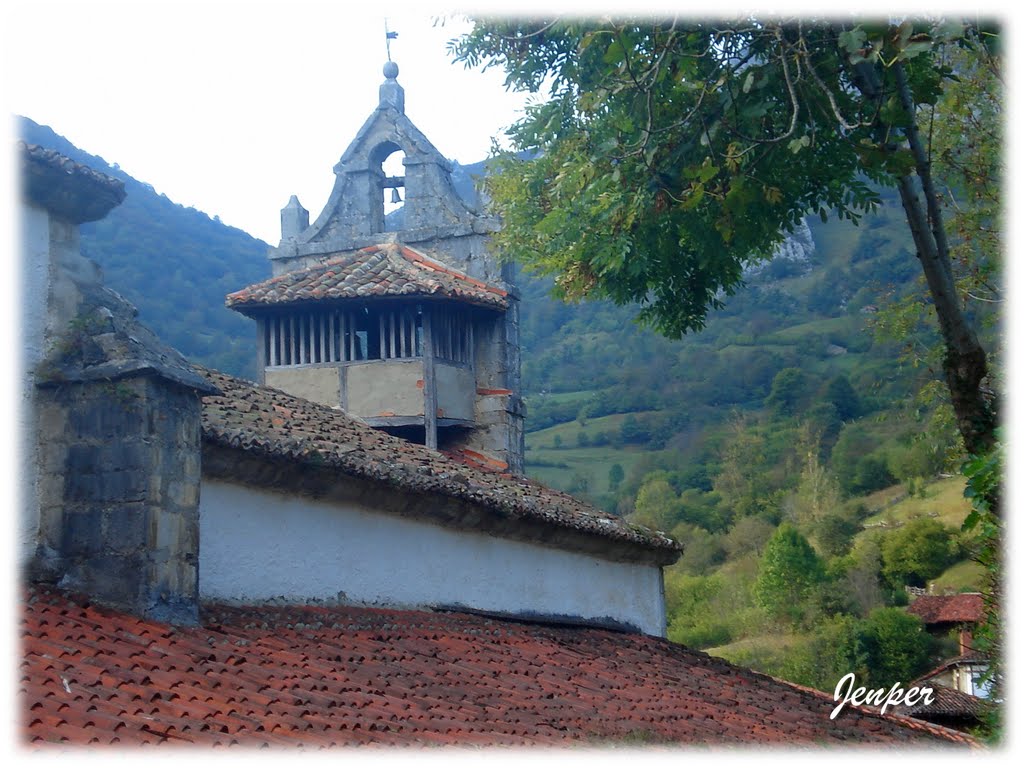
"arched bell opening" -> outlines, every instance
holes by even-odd
[[[400,146],[389,140],[377,146],[370,155],[371,166],[376,170],[376,186],[373,203],[378,225],[374,231],[383,232],[398,231],[402,229],[402,211],[406,197],[405,178],[405,153]]]

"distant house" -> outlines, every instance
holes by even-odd
[[[989,660],[973,647],[974,632],[984,616],[984,601],[981,593],[963,593],[950,595],[920,595],[908,606],[907,611],[922,620],[928,632],[938,637],[946,637],[952,632],[957,633],[958,655],[945,661],[913,682],[911,686],[928,686],[934,689],[934,700],[930,705],[920,701],[915,707],[896,708],[903,714],[947,726],[964,729],[978,725],[979,719],[986,711],[986,703],[992,696],[992,681],[988,678]]]
[[[983,596],[979,593],[963,593],[950,595],[922,595],[915,598],[907,608],[907,612],[921,619],[929,633],[938,636],[944,636],[954,631],[958,634],[959,655],[969,655],[974,652],[973,645],[973,632],[984,616],[984,605]]]
[[[950,659],[910,683],[909,687],[930,687],[933,692],[931,704],[921,700],[913,706],[900,705],[894,708],[897,713],[947,727],[964,730],[979,726],[987,712],[991,691],[991,682],[984,678],[990,665],[984,657],[967,655]]]

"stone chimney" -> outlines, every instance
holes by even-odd
[[[23,508],[19,564],[29,579],[51,583],[148,618],[177,623],[195,623],[198,619],[198,509],[200,470],[201,395],[218,391],[136,320],[136,308],[101,284],[99,269],[79,252],[79,224],[101,218],[124,198],[123,184],[50,150],[22,144],[23,303],[24,365],[22,379],[22,430]]]

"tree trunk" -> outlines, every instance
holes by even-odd
[[[897,61],[893,66],[899,97],[908,116],[909,124],[903,131],[914,157],[916,174],[920,181],[928,213],[922,208],[913,175],[907,174],[899,179],[899,189],[902,202],[936,311],[945,348],[943,368],[958,426],[968,453],[975,455],[987,453],[995,444],[998,422],[995,404],[982,386],[987,374],[986,354],[964,312],[957,294],[938,198],[931,176],[930,166],[916,123],[915,107],[902,63]]]

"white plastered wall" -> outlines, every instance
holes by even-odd
[[[37,425],[33,402],[35,370],[45,355],[46,321],[50,280],[50,217],[46,209],[25,204],[21,208],[21,240],[20,285],[21,327],[19,332],[23,347],[19,380],[20,391],[19,414],[20,516],[18,532],[18,554],[19,566],[23,566],[34,553],[39,522],[37,458]]]
[[[203,479],[200,503],[200,599],[257,602],[278,599],[293,602],[312,600],[345,601],[403,607],[456,605],[488,611],[589,619],[610,618],[654,635],[665,635],[665,619],[660,566],[615,562],[588,555],[472,532],[454,530],[353,505],[327,503]]]

